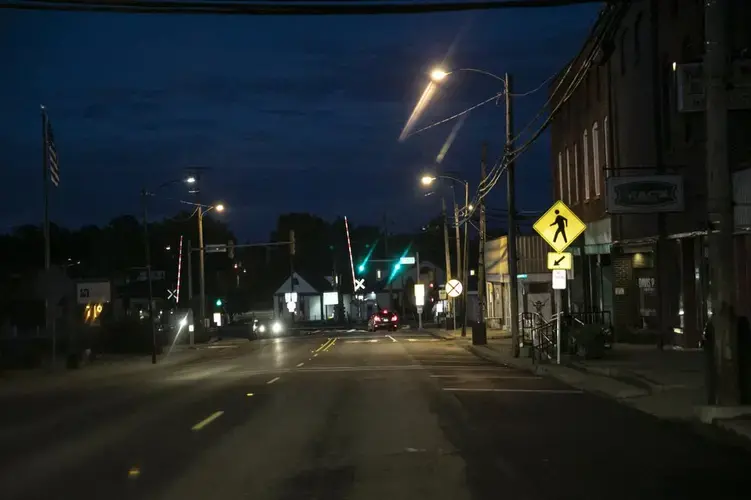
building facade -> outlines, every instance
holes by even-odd
[[[707,215],[705,124],[701,70],[704,42],[703,0],[636,0],[605,6],[581,51],[551,85],[551,103],[563,103],[551,122],[554,196],[568,205],[588,226],[584,236],[573,245],[576,272],[566,298],[571,309],[611,311],[617,335],[652,330],[683,346],[695,346],[711,308],[706,253]],[[742,173],[751,167],[751,112],[751,99],[744,89],[749,83],[746,58],[751,57],[751,1],[733,0],[730,38],[735,70],[729,126],[730,169],[735,173],[737,202],[749,195],[751,180]],[[749,277],[746,261],[751,241],[746,234],[749,219],[747,211],[736,211],[737,234],[736,241],[740,313],[750,315],[751,307],[748,303]]]

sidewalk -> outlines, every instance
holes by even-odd
[[[471,344],[471,331],[467,332],[467,338],[456,337],[455,332],[431,330],[431,334],[437,337],[455,341],[479,357],[508,366],[555,378],[576,388],[612,399],[662,419],[684,422],[711,424],[742,437],[751,442],[751,407],[726,408],[708,407],[706,401],[704,366],[704,353],[698,349],[666,349],[662,351],[653,346],[616,344],[606,354],[605,358],[597,360],[582,360],[565,357],[560,365],[550,363],[536,364],[529,358],[524,357],[514,358],[511,354],[511,342],[509,336],[492,339],[489,331],[487,346],[475,346]]]

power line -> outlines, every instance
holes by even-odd
[[[567,102],[582,83],[595,58],[601,42],[610,34],[610,30],[619,23],[629,6],[628,1],[621,4],[619,10],[608,10],[609,18],[603,23],[598,35],[598,39],[593,43],[589,53],[580,66],[562,97],[552,110],[544,123],[526,143],[513,151],[506,151],[493,168],[492,172],[486,179],[490,178],[490,182],[481,182],[478,188],[477,193],[471,204],[475,206],[490,192],[505,171],[509,163],[529,148],[534,141],[545,131],[562,106]],[[553,92],[547,102],[551,102],[557,93],[557,89],[565,79],[565,75],[559,80],[559,84]],[[584,43],[585,48],[592,40],[596,31],[595,26]],[[464,218],[471,217],[471,212]],[[565,71],[568,75],[570,67]]]
[[[303,0],[293,1],[278,0],[273,2],[181,1],[139,0],[5,0],[0,5],[0,9],[13,10],[95,12],[156,14],[218,14],[241,15],[355,15],[410,14],[468,11],[477,10],[494,10],[508,8],[527,8],[560,7],[592,3],[600,3],[601,0],[512,0],[439,3],[391,2],[365,3],[341,0],[328,2],[308,3]]]

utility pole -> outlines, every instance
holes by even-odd
[[[149,318],[152,340],[152,364],[156,364],[157,347],[156,338],[156,331],[154,317],[154,303],[152,279],[150,248],[148,225],[147,202],[148,192],[144,188],[142,191],[142,211],[144,235],[144,244],[148,289],[149,302],[148,304]]]
[[[478,310],[479,314],[477,327],[473,329],[473,336],[472,341],[473,345],[485,345],[487,341],[486,324],[485,320],[486,312],[486,286],[485,263],[486,226],[485,205],[484,198],[480,198],[479,203],[480,222],[479,227],[480,236],[479,243],[478,268]],[[481,166],[481,183],[486,179],[487,143],[483,143],[482,147]]]
[[[469,225],[470,215],[471,211],[469,209],[469,184],[465,180],[464,184],[465,194],[465,206],[464,235],[463,269],[463,275],[465,280],[463,296],[463,323],[461,336],[466,337],[468,314],[469,274],[468,265]]]
[[[729,0],[706,0],[705,4],[705,47],[704,68],[706,95],[706,160],[708,191],[707,201],[709,229],[709,261],[711,282],[712,318],[714,333],[714,365],[716,385],[711,403],[718,405],[740,405],[740,392],[738,376],[736,309],[733,238],[734,224],[732,181],[729,167],[728,148],[728,130],[727,87],[730,74],[729,28]]]
[[[508,161],[507,166],[507,196],[508,228],[507,245],[510,298],[510,314],[512,342],[512,357],[519,357],[520,353],[519,338],[519,302],[517,268],[516,226],[515,191],[515,166],[513,161]],[[506,72],[505,77],[506,137],[506,154],[510,154],[513,150],[513,113],[511,96],[512,92],[512,76]]]
[[[457,278],[462,284],[466,294],[467,286],[466,281],[462,275],[462,268],[463,270],[461,255],[462,255],[461,248],[461,242],[459,220],[459,211],[453,181],[452,182],[452,190],[454,209],[455,232],[456,250]],[[454,306],[454,315],[456,319],[458,309],[456,306],[457,302],[456,298],[452,298],[452,303]],[[454,330],[456,330],[456,320],[454,323]],[[463,336],[467,334],[463,331]]]
[[[442,209],[444,238],[444,242],[446,273],[446,277],[445,281],[447,282],[452,279],[451,270],[450,249],[448,231],[448,222],[446,212],[446,207],[445,198],[442,196]],[[452,303],[451,311],[453,318],[453,329],[456,330],[456,311],[455,311]],[[449,302],[447,297],[446,303],[448,306]]]
[[[42,125],[42,162],[43,184],[43,199],[44,213],[43,226],[44,248],[44,291],[45,299],[44,303],[45,311],[45,334],[51,334],[51,344],[52,353],[51,357],[52,367],[54,370],[56,363],[56,322],[54,318],[55,315],[49,301],[51,256],[51,236],[50,229],[49,206],[50,159],[48,129],[49,129],[48,118],[44,106],[41,107]]]
[[[384,259],[389,259],[389,248],[388,244],[389,240],[388,217],[385,212],[383,217],[384,231],[384,248],[385,252]],[[393,292],[393,279],[389,279],[389,293],[388,308],[392,310]],[[402,301],[402,315],[404,311],[404,298]],[[389,269],[389,277],[391,278],[392,269]],[[402,296],[406,296],[404,292]]]
[[[197,208],[198,221],[199,253],[200,306],[199,312],[200,318],[201,330],[204,331],[206,327],[206,307],[205,284],[205,250],[203,232],[203,210],[201,205],[199,204]],[[193,341],[193,337],[191,337],[191,341]],[[191,346],[193,346],[193,342],[191,342]]]

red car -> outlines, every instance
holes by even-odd
[[[374,332],[380,329],[384,329],[392,331],[396,331],[399,326],[399,320],[398,316],[395,312],[391,312],[385,309],[375,313],[369,318],[368,325],[368,331],[372,331]]]

